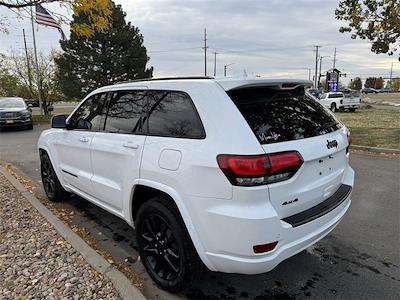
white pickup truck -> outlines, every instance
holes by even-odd
[[[360,93],[357,91],[345,91],[343,92],[328,92],[320,95],[319,99],[321,104],[326,107],[330,109],[334,112],[338,110],[343,110],[347,109],[353,112],[360,107]]]

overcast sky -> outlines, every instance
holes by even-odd
[[[139,28],[144,37],[144,43],[151,59],[149,64],[154,66],[154,76],[173,76],[204,75],[203,31],[206,26],[208,35],[208,75],[213,75],[214,61],[214,50],[217,54],[217,76],[223,76],[223,66],[229,64],[228,75],[242,75],[245,69],[248,75],[255,74],[268,77],[285,77],[308,78],[308,68],[315,72],[315,58],[314,45],[322,45],[321,52],[323,56],[331,56],[323,59],[322,69],[326,70],[332,67],[334,48],[337,48],[337,68],[347,73],[348,77],[389,76],[391,62],[395,62],[394,67],[394,74],[400,77],[400,64],[398,60],[398,54],[393,56],[373,54],[370,50],[370,42],[363,40],[352,40],[349,34],[341,34],[338,30],[341,24],[333,15],[338,2],[334,0],[220,0],[216,1],[206,0],[117,0],[127,15],[127,20]],[[23,51],[22,27],[26,30],[28,47],[32,47],[32,33],[29,19],[18,20],[12,12],[0,6],[0,15],[8,18],[10,31],[8,35],[0,33],[0,52]],[[56,29],[39,26],[37,33],[37,46],[40,51],[47,52],[53,49],[60,49],[58,42],[60,36]],[[69,15],[65,9],[60,8],[58,4],[47,4],[43,6],[54,12]],[[63,28],[68,37],[69,29],[66,25]]]

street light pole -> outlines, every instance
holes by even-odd
[[[320,60],[319,73],[318,82],[318,86],[316,87],[320,88],[320,81],[322,74],[322,62],[323,58],[331,57],[329,56],[320,56]]]
[[[228,76],[227,75],[227,67],[236,63],[229,63],[231,64],[224,65],[224,77]]]

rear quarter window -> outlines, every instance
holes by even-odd
[[[201,139],[205,137],[205,133],[200,118],[194,105],[190,97],[187,93],[178,91],[148,91],[148,108],[147,113],[148,115],[144,127],[148,135],[170,137],[182,138]]]
[[[261,144],[268,144],[302,139],[321,135],[335,131],[343,126],[334,116],[315,100],[305,94],[303,86],[292,90],[280,90],[276,87],[267,87],[247,88],[228,91],[228,94],[247,122]]]

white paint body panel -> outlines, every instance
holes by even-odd
[[[150,89],[184,91],[190,95],[202,121],[206,134],[206,139],[190,139],[153,136],[79,132],[74,130],[52,129],[43,132],[37,146],[47,151],[63,186],[127,221],[132,227],[132,194],[136,185],[145,185],[168,194],[175,201],[200,258],[210,270],[248,274],[262,273],[272,269],[283,260],[299,252],[328,234],[342,219],[350,204],[350,197],[334,210],[315,220],[295,228],[280,220],[287,216],[314,206],[328,197],[342,183],[353,185],[354,171],[350,168],[345,150],[348,145],[345,128],[324,136],[262,146],[239,111],[224,90],[241,86],[266,85],[294,81],[270,80],[167,80],[127,83],[98,89],[91,94],[105,91],[135,89],[143,87]],[[296,150],[303,156],[305,163],[295,176],[287,181],[264,186],[248,187],[232,186],[219,168],[216,160],[217,154],[234,154],[251,155],[277,152]],[[252,246],[278,241],[278,247],[266,254],[254,254]],[[338,142],[338,148],[333,151],[326,149],[326,140],[335,138]],[[281,203],[294,197],[302,199],[292,206],[282,207]],[[61,172],[63,168],[78,174],[77,178]],[[78,142],[81,135],[88,137],[90,141],[86,143]],[[322,166],[317,162],[325,158],[328,162]],[[124,143],[132,143],[133,148],[122,147]],[[318,175],[321,170],[331,175],[325,176]],[[334,157],[331,164],[328,159],[331,153]]]

